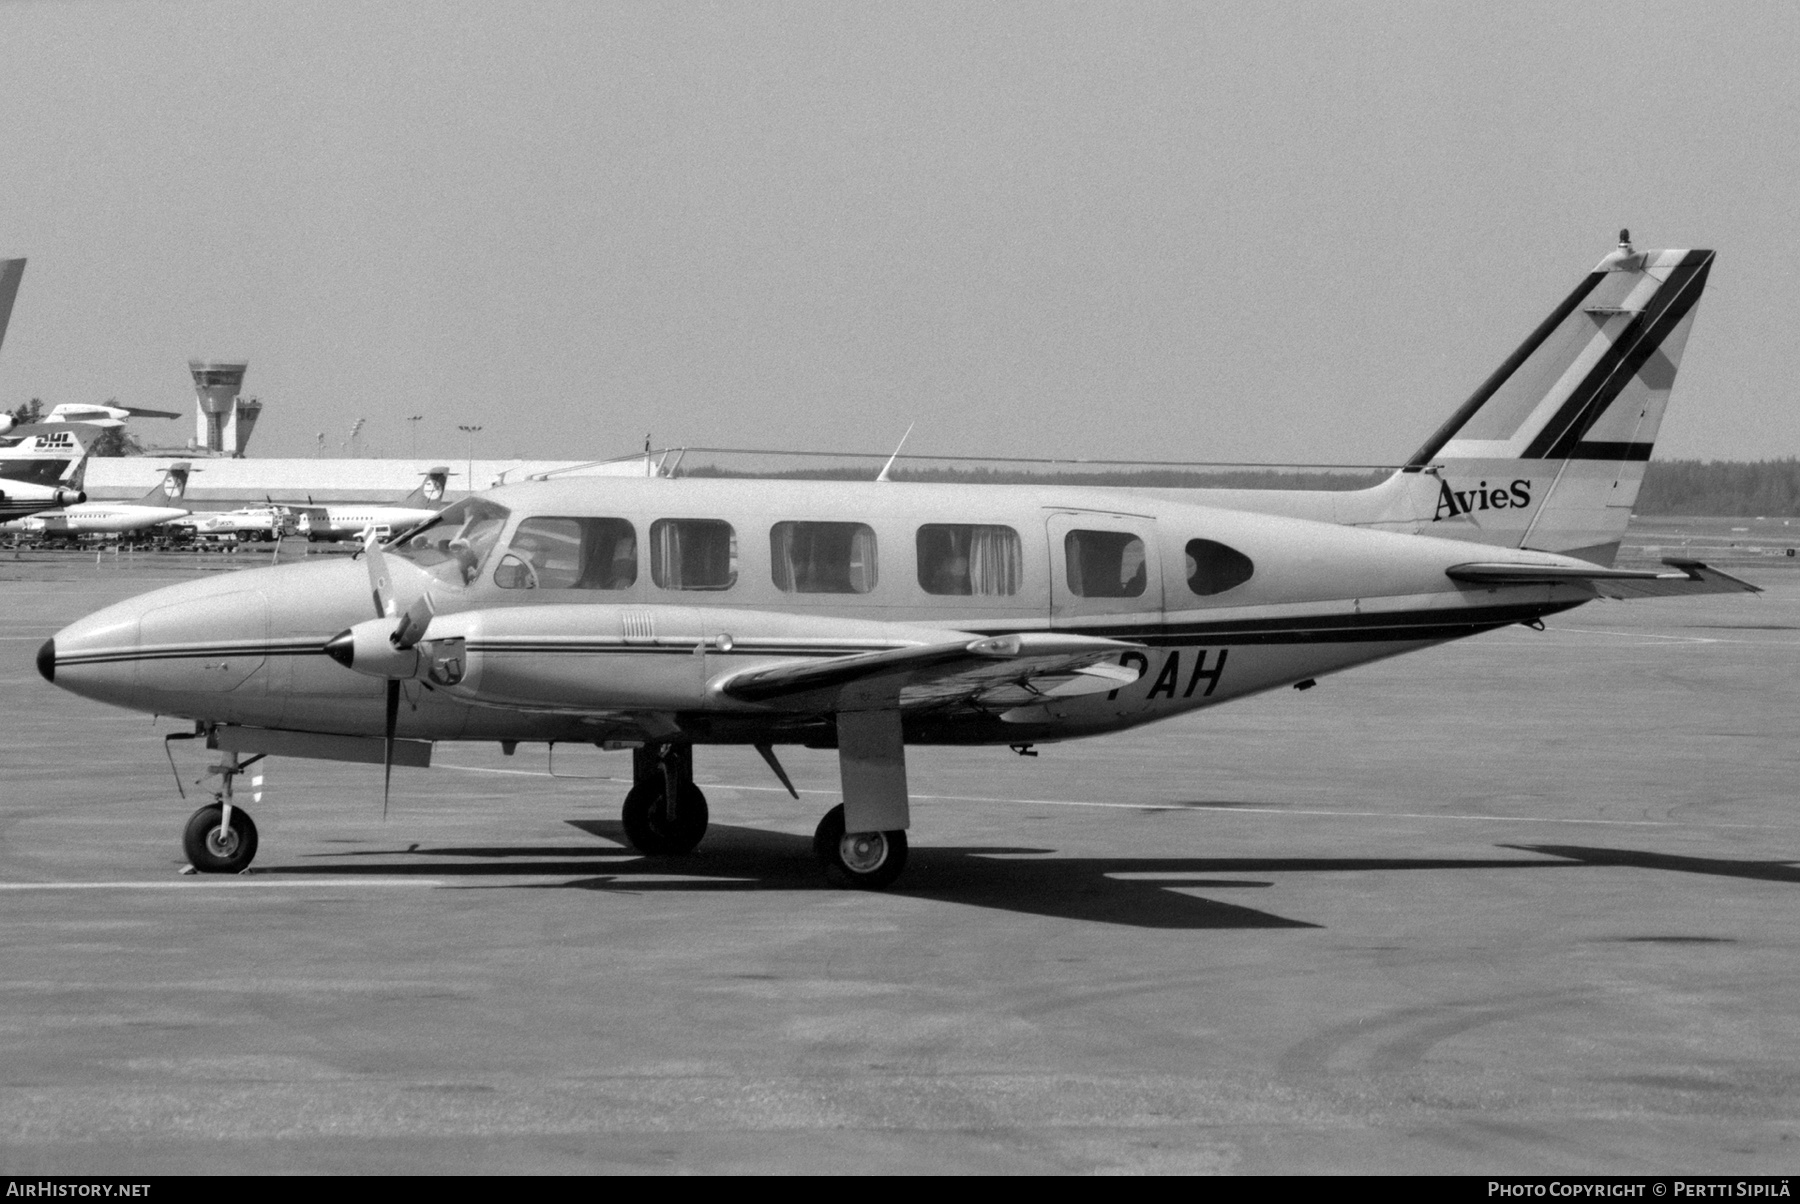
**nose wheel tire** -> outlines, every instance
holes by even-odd
[[[882,889],[892,884],[905,868],[908,852],[907,838],[904,830],[877,832],[847,833],[845,829],[844,807],[840,804],[827,812],[815,832],[814,849],[824,868],[827,879],[835,886],[856,889]]]
[[[701,842],[710,821],[705,795],[690,782],[680,784],[673,820],[668,814],[660,784],[641,784],[633,787],[623,803],[622,824],[627,838],[635,849],[647,855],[679,855],[691,852]]]
[[[229,825],[224,834],[220,833],[221,805],[215,803],[201,807],[189,818],[184,831],[183,846],[190,863],[197,871],[205,873],[238,873],[249,866],[257,851],[258,835],[253,821],[246,811],[234,805]]]

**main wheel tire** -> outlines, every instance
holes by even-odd
[[[884,889],[897,880],[906,865],[908,853],[906,832],[899,829],[881,832],[846,833],[844,807],[840,804],[826,813],[815,832],[814,849],[824,868],[827,879],[835,886],[856,889]]]
[[[258,845],[257,829],[249,814],[241,808],[234,806],[229,827],[222,837],[219,830],[223,807],[216,803],[201,807],[189,819],[184,830],[183,847],[193,869],[205,873],[237,873],[246,869],[254,858]]]
[[[705,795],[689,781],[681,785],[675,822],[668,821],[663,805],[661,784],[638,784],[627,794],[622,811],[622,825],[632,846],[646,855],[681,855],[693,851],[704,837],[710,819]]]

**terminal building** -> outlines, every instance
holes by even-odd
[[[90,499],[98,501],[137,500],[158,484],[171,464],[187,460],[192,464],[184,505],[203,510],[231,509],[270,502],[286,505],[395,502],[417,488],[431,468],[448,465],[450,472],[446,497],[452,500],[502,484],[522,481],[535,472],[578,470],[595,475],[645,475],[642,458],[582,469],[585,462],[519,459],[466,461],[443,457],[413,459],[256,459],[214,458],[165,450],[153,455],[89,459],[84,487]]]
[[[142,456],[89,459],[84,486],[91,500],[137,500],[161,481],[169,465],[186,460],[192,464],[185,503],[200,509],[227,509],[264,504],[328,504],[395,501],[414,490],[433,467],[450,465],[448,496],[452,499],[541,472],[579,468],[583,462],[559,460],[453,460],[442,457],[411,459],[247,459],[246,450],[264,405],[241,391],[249,364],[243,360],[189,359],[196,399],[194,436],[186,447],[152,447]],[[612,475],[643,473],[641,459],[632,466],[612,464],[587,470]]]

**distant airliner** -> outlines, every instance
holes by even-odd
[[[1750,591],[1756,587],[1691,561],[1664,561],[1671,571],[1611,568],[1714,257],[1711,251],[1637,251],[1624,238],[1396,474],[1372,489],[1340,493],[600,477],[531,480],[467,498],[363,558],[239,572],[162,589],[100,611],[61,630],[37,655],[42,676],[78,694],[143,712],[186,717],[219,757],[220,796],[189,818],[183,844],[197,870],[240,871],[256,852],[256,826],[232,800],[232,777],[261,754],[428,765],[434,740],[577,742],[632,748],[635,783],[623,802],[623,832],[646,855],[688,854],[706,833],[709,805],[692,777],[699,746],[754,745],[785,784],[775,745],[836,748],[844,800],[819,822],[813,846],[832,882],[868,888],[893,883],[907,859],[906,744],[1031,745],[1113,732],[1285,686],[1308,687],[1327,674],[1611,598]]]
[[[360,539],[371,529],[383,538],[434,518],[443,506],[449,471],[448,467],[436,466],[427,471],[418,487],[397,504],[354,504],[323,506],[294,506],[298,531],[311,542]]]
[[[120,534],[144,530],[186,516],[190,510],[175,504],[184,498],[191,464],[184,461],[170,465],[159,482],[137,503],[87,502],[41,513],[4,524],[4,529],[58,536],[69,535]]]

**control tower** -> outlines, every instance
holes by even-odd
[[[197,403],[195,446],[219,456],[242,457],[262,407],[261,401],[239,395],[248,362],[234,362],[190,359],[189,366],[195,383]]]

